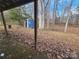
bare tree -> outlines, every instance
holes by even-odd
[[[39,23],[39,27],[40,29],[44,28],[44,1],[42,0],[38,0],[38,15]]]
[[[45,19],[46,27],[49,28],[49,24],[50,20],[49,16],[50,14],[50,9],[49,11],[50,7],[50,4],[51,0],[47,0],[47,3],[45,3],[44,8],[44,15]],[[44,0],[44,1],[45,1],[46,0]]]
[[[54,0],[54,4],[53,13],[53,24],[57,23],[55,22],[57,18],[57,13],[58,9],[57,11],[58,2],[61,0]]]
[[[68,16],[65,26],[64,32],[67,32],[68,24],[69,20],[71,16],[71,9],[73,1],[74,0],[70,0],[67,2],[69,2],[68,6],[66,8],[68,15],[66,16]]]
[[[76,24],[79,24],[79,5],[76,9],[76,19],[75,17],[76,21]]]
[[[39,22],[39,28],[42,28],[40,29],[44,28],[46,20],[48,19],[48,15],[49,11],[48,11],[50,3],[50,0],[38,0],[38,8],[39,16],[38,14]],[[47,2],[46,3],[46,1],[47,1]]]
[[[62,9],[63,7],[62,13],[60,19],[60,24],[63,19],[64,19],[65,9],[64,0],[62,0]]]

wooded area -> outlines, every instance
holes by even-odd
[[[78,25],[78,23],[77,23],[79,19],[78,16],[79,16],[79,14],[73,14],[73,11],[72,11],[73,0],[67,0],[67,4],[64,4],[64,0],[53,0],[54,1],[54,4],[52,6],[53,8],[52,11],[50,11],[51,6],[50,5],[51,0],[39,0],[38,3],[39,6],[38,6],[38,9],[39,11],[38,10],[39,28],[45,28],[45,27],[49,28],[50,26],[52,27],[51,24],[53,25],[55,25],[55,24],[65,24],[65,29],[64,30],[65,33],[67,31],[68,24],[77,24]],[[58,14],[59,10],[58,10],[58,7],[60,5],[60,1],[61,1],[61,6],[60,7],[62,7],[62,12],[61,12],[61,15]],[[76,10],[76,12],[79,12],[79,7],[77,7],[75,10]],[[52,14],[52,15],[51,14]],[[52,16],[52,17],[51,17]]]

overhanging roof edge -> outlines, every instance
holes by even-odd
[[[14,3],[12,2],[8,4],[10,5],[2,4],[2,5],[6,6],[4,7],[0,6],[0,11],[3,11],[11,9],[22,5],[27,4],[35,1],[33,0],[20,0]],[[6,2],[4,0],[3,0],[4,2],[5,4]],[[1,4],[1,0],[0,2]],[[8,0],[8,1],[9,1],[10,0]]]

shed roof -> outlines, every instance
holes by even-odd
[[[20,6],[24,4],[25,4],[35,1],[33,0],[0,0],[0,11],[2,11],[10,9],[15,7]]]

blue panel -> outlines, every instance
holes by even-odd
[[[32,19],[28,19],[27,22],[28,28],[34,28],[34,20]]]

